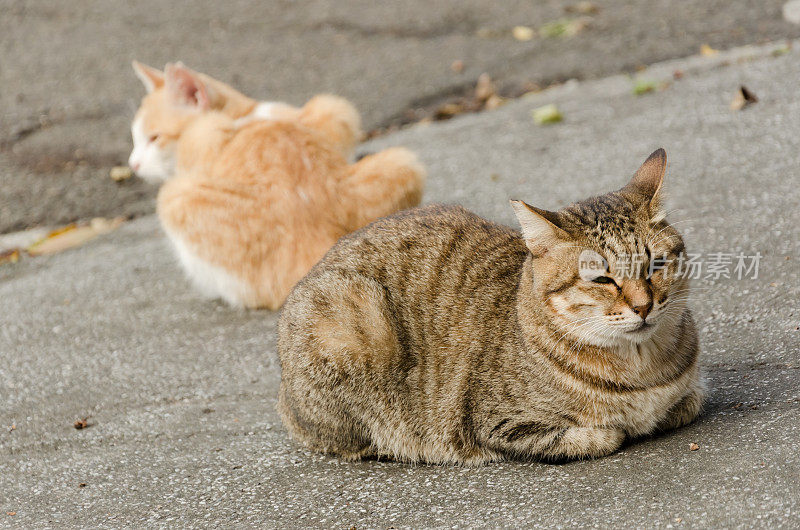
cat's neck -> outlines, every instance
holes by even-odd
[[[178,173],[200,175],[204,174],[204,170],[213,166],[223,148],[234,137],[236,130],[233,120],[229,116],[217,111],[210,111],[200,115],[188,125],[179,139],[177,146],[176,161]]]

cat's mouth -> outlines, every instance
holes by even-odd
[[[635,335],[647,333],[651,332],[656,325],[642,321],[638,326],[632,329],[626,332]]]

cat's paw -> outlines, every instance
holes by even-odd
[[[616,451],[621,445],[626,437],[623,430],[611,427],[568,427],[561,436],[559,442],[548,456],[565,458],[594,458],[608,455]]]
[[[706,391],[705,385],[700,381],[693,389],[669,410],[665,418],[660,421],[656,428],[656,432],[663,432],[679,428],[692,422],[700,413],[705,399]]]

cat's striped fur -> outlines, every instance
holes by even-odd
[[[621,281],[619,289],[580,280],[577,270],[579,248],[592,248],[612,262],[622,251],[644,246],[654,254],[680,252],[684,242],[659,213],[660,182],[666,161],[661,150],[648,159],[629,186],[618,192],[580,202],[556,213],[528,208],[518,211],[524,233],[487,221],[459,207],[434,206],[408,211],[378,221],[342,239],[292,292],[283,310],[279,331],[279,351],[282,368],[279,409],[291,435],[312,449],[351,458],[382,456],[408,461],[474,464],[511,457],[551,459],[594,457],[613,453],[627,436],[634,437],[687,424],[699,413],[703,398],[695,328],[685,301],[686,280],[664,273],[647,280]],[[652,318],[639,309],[652,331],[620,331],[614,328],[621,304],[639,308],[645,296]],[[580,312],[591,304],[605,315],[608,330],[582,328]]]

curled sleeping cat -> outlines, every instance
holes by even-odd
[[[692,421],[699,413],[705,395],[698,364],[698,342],[692,316],[687,306],[688,280],[676,273],[674,258],[685,250],[681,235],[663,218],[661,185],[667,162],[663,149],[652,154],[625,188],[551,212],[511,201],[523,232],[487,221],[459,207],[434,206],[407,211],[378,221],[340,240],[295,288],[284,306],[279,326],[279,353],[282,371],[278,411],[292,436],[312,449],[352,459],[377,456],[415,462],[476,464],[510,458],[557,460],[605,456],[617,450],[625,439],[676,428]],[[579,271],[579,256],[587,249],[599,255],[608,268],[587,276]],[[634,275],[619,274],[620,265],[631,255],[647,256]]]
[[[216,80],[178,64],[168,64],[164,72],[135,62],[133,67],[148,91],[131,125],[134,145],[128,164],[142,178],[164,182],[158,194],[157,211],[161,224],[176,249],[186,274],[207,295],[221,298],[233,305],[278,309],[295,283],[317,262],[338,238],[382,216],[419,204],[426,173],[412,152],[402,148],[389,148],[350,165],[347,160],[362,135],[358,112],[344,99],[327,95],[315,96],[300,109],[281,103],[259,103]]]

